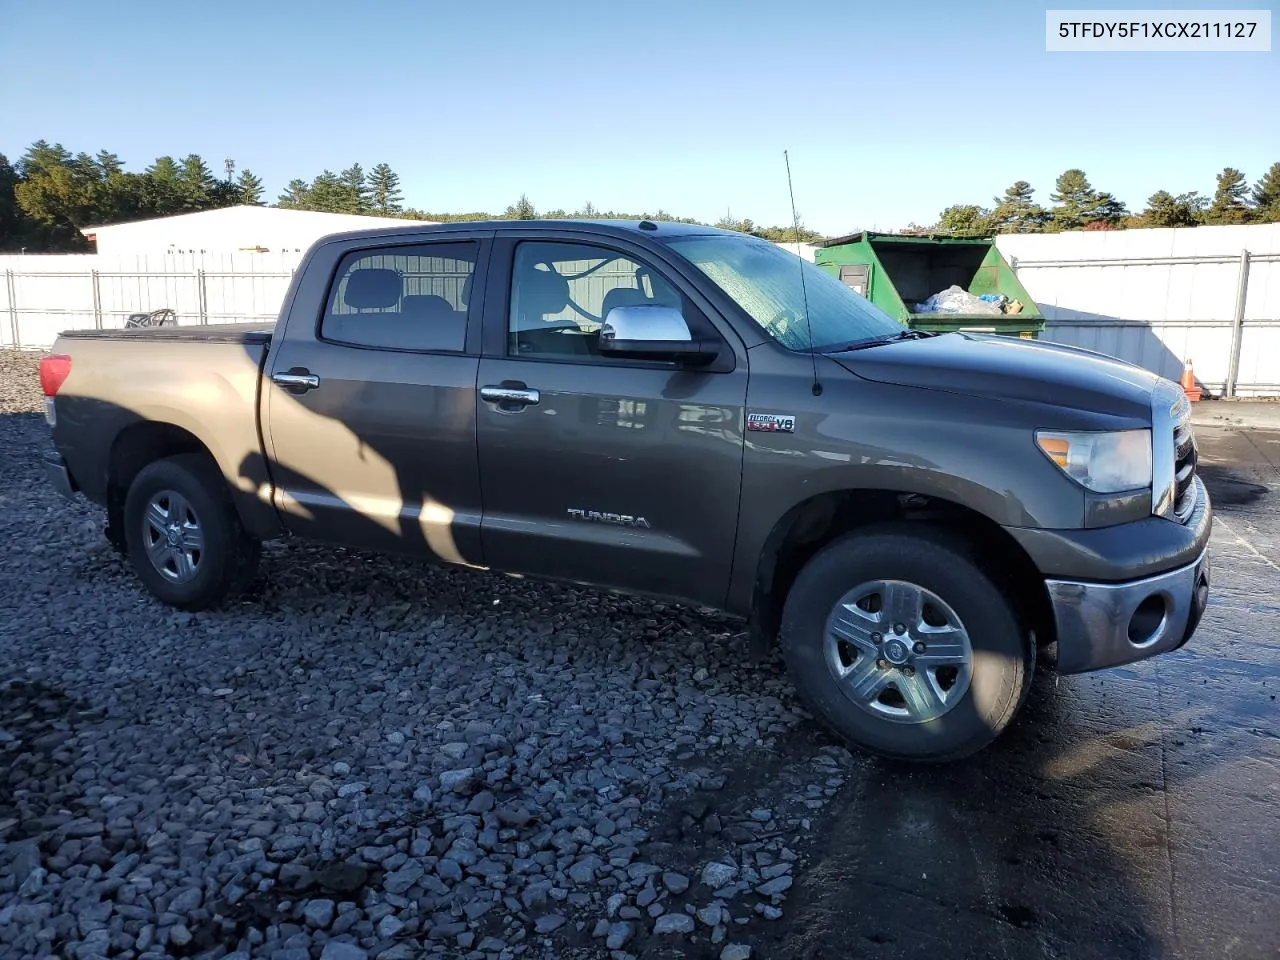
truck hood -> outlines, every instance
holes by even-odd
[[[1150,420],[1151,392],[1162,378],[1141,368],[1098,353],[1074,347],[1005,336],[962,333],[953,333],[916,340],[906,340],[829,355],[853,374],[872,381],[986,397],[1051,404],[1119,416]]]

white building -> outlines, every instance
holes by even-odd
[[[815,256],[816,245],[791,241],[785,242],[775,242],[776,245],[810,262],[814,262]]]
[[[98,254],[111,256],[166,253],[182,254],[255,252],[260,253],[302,252],[322,236],[345,231],[432,223],[425,221],[243,205],[119,224],[83,227],[81,232],[96,244]]]

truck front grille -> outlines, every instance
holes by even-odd
[[[1179,417],[1174,426],[1173,436],[1175,483],[1174,513],[1180,522],[1186,523],[1195,509],[1197,500],[1197,486],[1195,482],[1197,461],[1197,450],[1194,436],[1190,422],[1190,405]]]

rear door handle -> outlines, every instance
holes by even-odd
[[[538,390],[534,389],[490,385],[481,387],[480,392],[481,399],[498,404],[503,407],[516,406],[537,405],[540,401],[540,394]]]
[[[272,379],[275,384],[295,392],[300,393],[319,388],[320,378],[302,368],[296,368],[288,372],[272,374]]]

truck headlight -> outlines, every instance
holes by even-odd
[[[1116,493],[1150,486],[1152,482],[1152,447],[1150,429],[1107,432],[1066,432],[1036,431],[1036,441],[1041,451],[1070,477],[1088,489],[1101,493]]]

